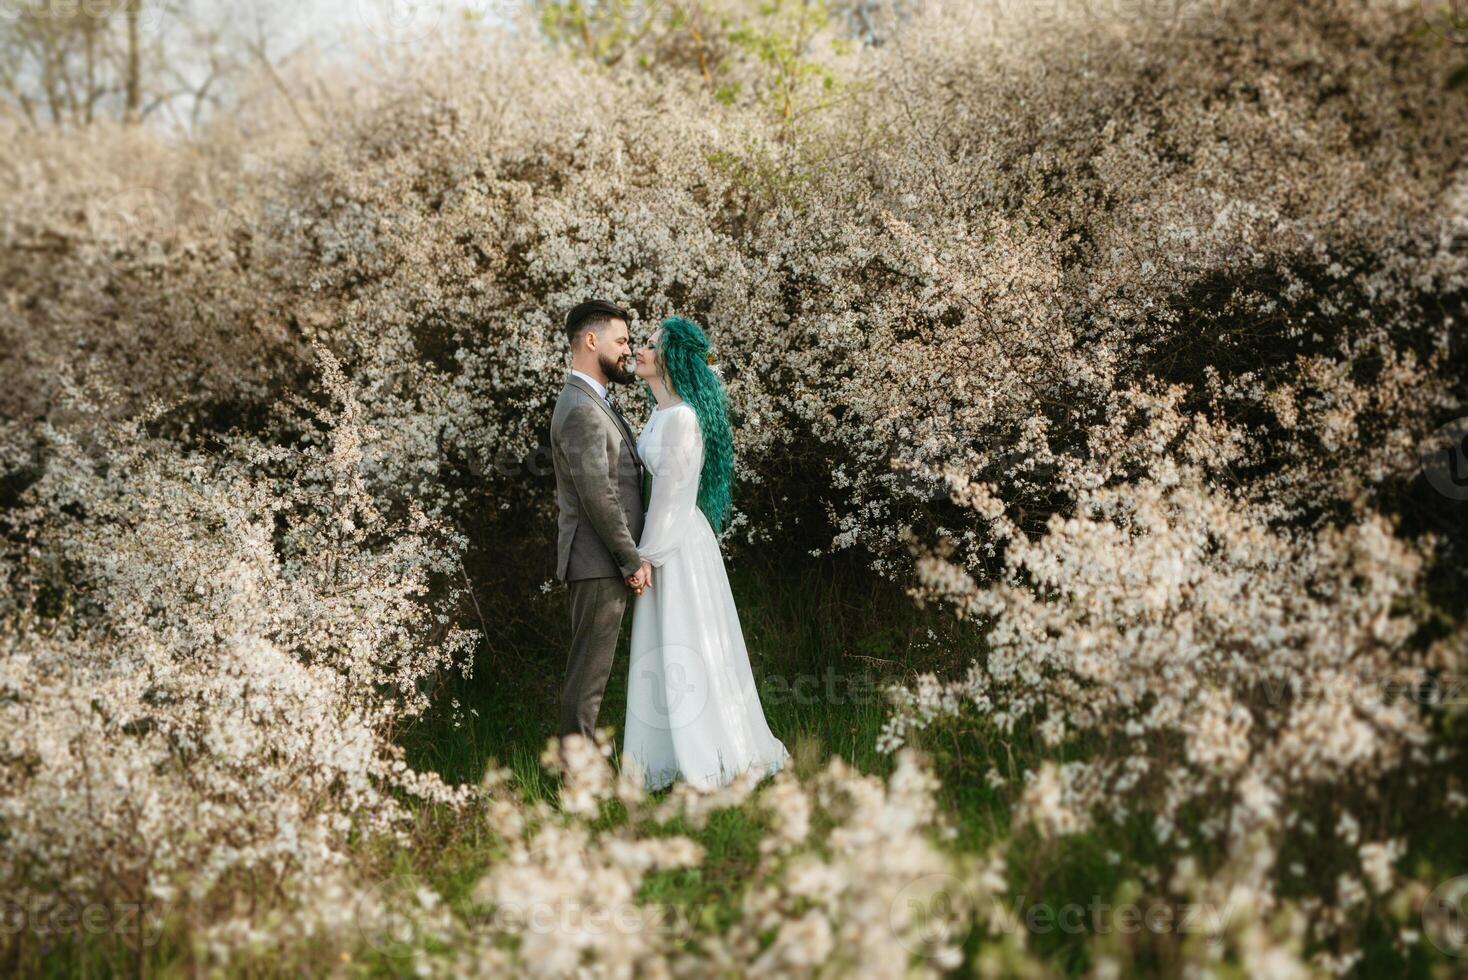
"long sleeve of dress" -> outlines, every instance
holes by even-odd
[[[653,475],[650,501],[638,550],[640,557],[655,567],[660,566],[685,543],[698,517],[697,498],[702,461],[703,442],[696,415],[691,408],[662,409],[654,435],[656,467]]]

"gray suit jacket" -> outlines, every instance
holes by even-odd
[[[579,378],[570,375],[557,401],[551,421],[550,438],[559,512],[557,577],[564,581],[607,577],[624,578],[638,571],[637,541],[643,530],[642,465],[636,453],[634,437],[593,389]]]

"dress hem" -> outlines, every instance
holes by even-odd
[[[644,776],[644,790],[651,792],[662,790],[681,780],[688,784],[705,791],[724,787],[750,771],[763,768],[761,779],[781,771],[789,760],[790,755],[788,750],[779,759],[768,761],[754,761],[740,770],[734,772],[726,779],[716,781],[716,785],[706,786],[688,781],[680,769],[660,770],[656,780],[649,776]]]

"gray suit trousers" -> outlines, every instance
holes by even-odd
[[[566,682],[561,700],[560,737],[577,732],[591,739],[595,729],[601,703],[611,670],[629,590],[622,578],[598,577],[568,582],[572,635]]]

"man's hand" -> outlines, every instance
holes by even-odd
[[[643,561],[637,572],[627,578],[626,583],[636,594],[640,595],[644,589],[651,587],[652,567],[649,562]]]

